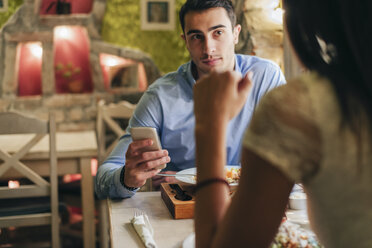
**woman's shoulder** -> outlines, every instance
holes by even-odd
[[[314,104],[312,96],[313,87],[318,87],[312,85],[309,75],[304,75],[288,81],[288,83],[272,90],[263,97],[255,112],[244,140],[244,146],[256,152],[269,161],[276,165],[290,178],[296,181],[299,181],[312,175],[321,156],[321,128]]]
[[[289,111],[293,112],[298,108],[306,108],[309,104],[309,86],[304,80],[302,76],[300,77],[291,79],[287,81],[287,84],[282,85],[270,91],[266,94],[262,100],[262,105],[266,105],[275,106],[275,110]]]
[[[314,72],[309,72],[301,75],[297,77],[287,80],[287,84],[283,85],[272,90],[267,94],[267,101],[274,102],[279,105],[284,107],[289,106],[293,109],[298,108],[298,107],[307,109],[314,106],[314,101],[321,102],[324,97],[330,98],[333,94],[333,91],[329,80],[325,78]]]
[[[324,105],[334,105],[334,102],[332,89],[328,80],[314,73],[307,73],[295,78],[288,80],[287,84],[277,87],[266,94],[262,99],[257,109],[257,115],[265,116],[265,118],[269,118],[269,120],[274,121],[278,124],[302,130],[313,130],[312,133],[317,132],[322,124],[322,121],[326,111],[328,112],[329,107]],[[333,103],[328,103],[333,98]]]

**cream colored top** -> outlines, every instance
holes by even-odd
[[[245,147],[255,152],[278,168],[291,180],[303,183],[308,199],[308,209],[311,225],[325,247],[349,248],[354,247],[372,247],[372,143],[367,122],[362,122],[362,133],[359,145],[356,135],[347,128],[341,128],[341,118],[339,105],[332,86],[328,80],[315,74],[307,74],[285,85],[273,90],[264,97],[254,115],[250,126],[245,136],[244,143]]]

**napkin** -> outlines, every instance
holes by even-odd
[[[135,230],[140,237],[144,244],[146,248],[157,248],[157,246],[154,240],[153,235],[153,229],[149,221],[147,214],[146,214],[142,212],[135,212],[135,216],[131,219],[131,222]]]

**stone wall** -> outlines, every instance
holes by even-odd
[[[231,0],[233,1],[238,21],[242,26],[239,44],[237,45],[236,50],[239,53],[256,55],[260,57],[269,59],[277,63],[282,69],[284,68],[283,59],[283,24],[275,22],[269,17],[274,7],[272,7],[274,0]]]
[[[160,76],[159,70],[149,56],[142,52],[109,44],[102,41],[99,34],[100,25],[105,11],[105,0],[94,0],[93,9],[90,14],[78,14],[58,16],[39,16],[39,9],[41,0],[25,0],[24,3],[2,28],[0,34],[0,111],[18,111],[35,115],[45,119],[50,110],[56,113],[58,130],[79,130],[94,129],[95,125],[97,102],[101,99],[105,99],[107,103],[122,100],[127,100],[131,102],[136,102],[141,93],[135,90],[107,91],[104,86],[99,57],[100,53],[105,53],[132,60],[143,64],[146,72],[146,77],[149,84]],[[55,94],[55,87],[53,41],[53,28],[62,25],[71,25],[84,27],[87,31],[90,43],[90,64],[94,89],[92,93],[78,94]],[[18,43],[39,41],[43,47],[42,68],[42,95],[37,96],[17,97],[17,49]]]

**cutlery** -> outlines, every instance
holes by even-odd
[[[189,195],[183,190],[182,189],[178,184],[169,184],[170,188],[176,191],[176,193],[175,197],[177,200],[184,201],[188,201],[192,199],[193,198]]]
[[[159,173],[156,175],[163,176],[177,177],[175,176],[179,177],[180,175],[181,177],[183,176],[188,177],[192,177],[197,175],[195,174],[169,174]]]

